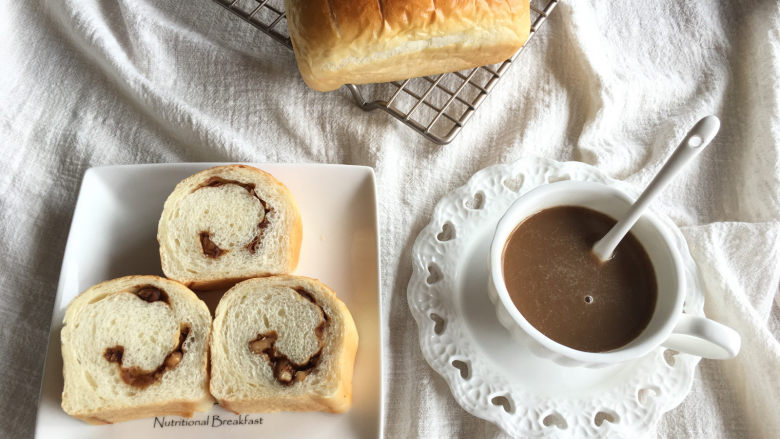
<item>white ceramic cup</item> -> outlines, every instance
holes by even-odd
[[[617,219],[625,215],[634,200],[624,193],[610,186],[592,182],[563,181],[540,186],[523,195],[510,206],[497,225],[490,247],[488,292],[496,308],[498,319],[516,338],[526,344],[533,353],[564,365],[598,367],[639,358],[661,345],[682,352],[712,359],[726,359],[735,357],[740,348],[741,338],[736,331],[712,320],[683,313],[683,305],[686,294],[686,285],[681,257],[667,228],[651,214],[644,214],[631,230],[647,252],[653,266],[658,288],[655,310],[647,326],[639,336],[624,346],[610,351],[596,353],[576,350],[556,342],[544,335],[527,321],[512,302],[504,281],[502,258],[506,242],[513,230],[528,217],[545,209],[560,206],[577,206],[589,208]]]

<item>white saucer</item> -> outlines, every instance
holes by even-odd
[[[512,201],[540,184],[562,180],[593,181],[610,184],[630,194],[636,192],[624,184],[609,178],[592,166],[576,162],[562,162],[530,157],[512,164],[492,166],[476,173],[466,184],[447,195],[437,205],[431,221],[418,236],[412,249],[413,269],[407,293],[410,308],[418,325],[421,349],[427,361],[448,383],[455,399],[469,413],[494,423],[514,437],[637,437],[652,433],[662,414],[680,404],[690,390],[699,357],[678,353],[660,348],[642,358],[628,363],[597,369],[565,367],[534,356],[513,339],[497,319],[486,291],[488,248],[497,221]],[[673,232],[686,269],[687,291],[685,313],[703,315],[704,297],[697,267],[678,228],[663,216],[659,216]]]

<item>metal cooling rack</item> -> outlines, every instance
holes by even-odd
[[[383,110],[435,143],[442,145],[450,143],[462,129],[521,52],[522,48],[513,57],[499,64],[484,66],[458,72],[416,78],[379,84],[357,85],[346,85],[355,101],[363,110],[369,111],[377,109]],[[262,31],[278,42],[292,50],[292,44],[288,33],[283,0],[214,0],[215,2]],[[531,27],[527,45],[557,5],[558,0],[531,0]],[[386,98],[370,100],[366,96]]]

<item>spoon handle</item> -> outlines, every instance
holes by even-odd
[[[716,116],[710,115],[701,119],[688,133],[644,191],[634,203],[625,216],[601,239],[593,247],[593,253],[602,261],[608,260],[620,242],[640,217],[649,204],[690,161],[708,146],[719,130],[720,122]]]

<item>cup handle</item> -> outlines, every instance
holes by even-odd
[[[682,314],[675,328],[670,336],[662,345],[668,348],[709,359],[727,359],[734,358],[740,350],[741,344],[741,337],[736,331],[729,327],[715,321],[702,317]]]

